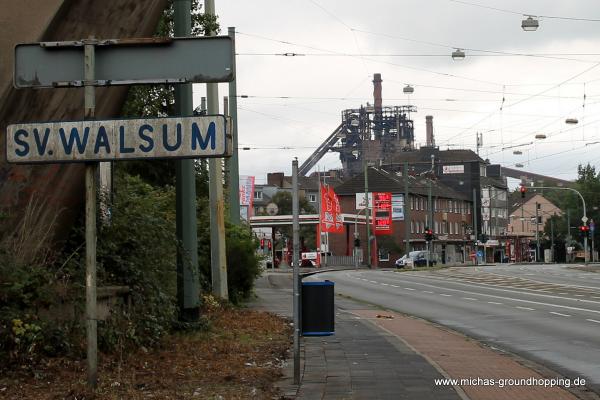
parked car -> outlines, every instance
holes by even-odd
[[[395,264],[396,268],[403,268],[408,265],[407,264],[409,257],[409,256],[405,254],[405,255],[395,261]]]
[[[412,267],[416,267],[427,266],[427,251],[413,251],[406,255],[395,261],[396,268]],[[431,257],[430,261],[430,265],[436,265],[436,261]]]

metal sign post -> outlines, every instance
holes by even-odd
[[[297,158],[292,163],[292,203],[293,225],[293,313],[294,335],[294,384],[298,385],[300,382],[300,289],[299,266],[299,205],[298,182],[298,162]]]
[[[97,177],[96,177],[98,162],[91,162],[86,165],[85,172],[86,200],[85,225],[86,259],[86,321],[88,385],[94,389],[97,385],[97,308],[96,285],[96,244],[97,240],[96,219]],[[85,91],[84,96],[85,120],[95,119],[95,88],[93,83],[95,72],[95,47],[92,40],[84,45],[85,63]]]
[[[186,83],[227,82],[234,79],[232,38],[225,36],[206,38],[99,40],[94,39],[68,42],[48,42],[18,45],[15,49],[14,86],[19,88],[85,87],[85,121],[95,119],[95,86],[165,83]],[[216,151],[218,132],[226,138],[225,129],[220,130],[217,123],[203,131],[199,122],[181,121],[163,121],[159,130],[147,121],[137,128],[137,142],[127,142],[130,138],[126,133],[127,123],[116,128],[102,125],[103,121],[63,123],[53,124],[54,128],[47,126],[12,125],[7,134],[7,158],[9,162],[33,163],[88,162],[85,175],[86,199],[86,315],[88,383],[91,387],[97,386],[97,320],[96,297],[96,221],[97,173],[99,160],[138,158],[197,158],[206,156],[205,150]],[[227,156],[227,141],[223,140],[222,154],[213,154],[219,157]],[[197,265],[191,265],[191,272],[197,271]],[[153,147],[162,141],[162,149]],[[188,142],[183,142],[187,132]]]

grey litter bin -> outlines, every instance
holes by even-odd
[[[325,336],[334,334],[334,321],[335,317],[334,304],[334,282],[326,280],[318,282],[302,282],[302,292],[301,296],[302,316],[301,324],[303,336]]]

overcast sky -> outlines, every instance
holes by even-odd
[[[425,115],[433,115],[436,146],[442,148],[475,148],[476,132],[483,132],[483,147],[479,154],[492,162],[512,167],[521,162],[526,170],[567,179],[576,178],[577,164],[589,162],[595,165],[600,159],[600,138],[600,22],[577,19],[600,19],[597,0],[530,0],[526,2],[510,0],[367,0],[215,0],[223,35],[229,26],[236,26],[237,76],[238,95],[250,96],[239,100],[239,146],[252,149],[240,152],[240,174],[256,176],[257,184],[266,181],[266,172],[283,171],[290,174],[292,158],[297,156],[301,164],[340,124],[342,111],[372,102],[372,78],[374,73],[382,73],[384,106],[412,104],[418,109],[411,117],[415,122],[415,142],[425,144]],[[540,27],[535,33],[521,30],[523,14],[539,15]],[[318,165],[320,169],[342,167],[336,152],[325,156]],[[451,59],[453,48],[465,48],[466,58],[460,62]],[[204,85],[196,85],[194,91],[197,105],[205,92]],[[401,89],[408,83],[415,88],[409,99]],[[578,125],[566,125],[565,118],[578,118]],[[220,84],[219,95],[227,95],[227,85]],[[535,140],[535,134],[546,134],[546,140]],[[304,54],[295,57],[276,55],[284,53]],[[507,55],[503,53],[526,54],[530,56]]]

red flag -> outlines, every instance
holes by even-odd
[[[334,212],[334,228],[331,232],[338,233],[344,233],[344,227],[342,214],[338,196],[335,193],[332,187],[329,187],[329,196],[332,200]]]
[[[321,232],[333,232],[333,229],[335,229],[335,223],[334,214],[335,212],[334,205],[328,191],[327,187],[321,184],[321,188],[320,192],[321,198],[321,209],[320,218]]]

